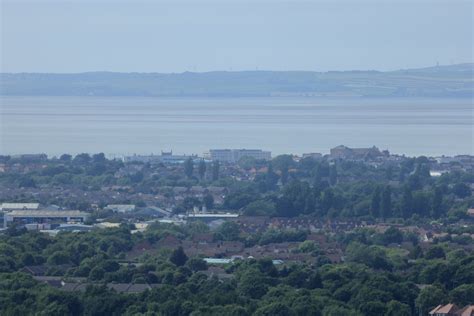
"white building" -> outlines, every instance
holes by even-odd
[[[254,158],[258,160],[271,160],[271,151],[263,151],[259,149],[210,149],[209,153],[204,154],[212,160],[224,162],[238,162],[241,158],[246,157],[250,157]]]
[[[306,158],[311,158],[316,160],[321,159],[322,159],[323,155],[320,153],[303,153],[302,157],[303,159]]]
[[[0,207],[0,210],[3,211],[26,210],[38,210],[39,208],[39,203],[2,203]]]
[[[192,160],[199,158],[195,155],[189,155],[191,156],[183,155],[173,155],[173,152],[163,152],[162,150],[161,155],[141,155],[125,156],[123,159],[124,162],[134,162],[153,163],[157,163],[176,164],[185,162],[189,158],[194,159]]]
[[[127,213],[135,211],[136,207],[135,205],[131,204],[110,204],[106,206],[106,209],[111,210],[118,213]]]
[[[29,224],[35,224],[58,223],[81,223],[86,221],[90,214],[83,212],[74,210],[66,211],[57,211],[35,210],[16,210],[4,214],[4,227],[8,227],[8,224],[13,222],[24,225]]]

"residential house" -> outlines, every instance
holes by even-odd
[[[450,304],[443,305],[439,305],[429,312],[429,315],[436,316],[473,316],[474,314],[474,305],[469,305],[462,308],[457,307],[455,304],[449,303]]]
[[[474,316],[474,305],[470,305],[466,306],[459,311],[459,316]]]

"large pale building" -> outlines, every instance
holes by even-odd
[[[81,223],[86,221],[90,214],[83,212],[74,210],[66,211],[59,211],[37,210],[16,210],[4,214],[4,227],[8,227],[9,223],[16,223],[24,225],[27,224],[64,223]]]
[[[127,156],[123,157],[123,162],[134,162],[153,163],[157,163],[176,164],[185,162],[189,158],[194,159],[192,160],[199,158],[195,155],[174,155],[172,151],[168,152],[163,152],[162,150],[161,155],[139,155]]]
[[[0,206],[0,210],[3,211],[23,210],[38,210],[39,208],[39,203],[2,203]]]
[[[106,206],[106,209],[111,210],[118,213],[127,213],[132,212],[136,210],[136,206],[132,204],[110,204]]]
[[[215,161],[228,162],[238,162],[241,158],[246,157],[250,157],[254,158],[258,160],[271,160],[271,151],[265,151],[258,149],[210,149],[208,153],[205,154],[206,157],[210,159]]]

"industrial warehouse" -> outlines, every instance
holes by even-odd
[[[75,210],[60,210],[56,211],[44,210],[15,210],[4,214],[4,227],[8,227],[11,223],[15,223],[23,225],[30,224],[44,224],[67,223],[82,223],[86,221],[90,214]]]

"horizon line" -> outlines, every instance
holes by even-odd
[[[179,72],[139,71],[125,71],[103,70],[93,70],[74,72],[31,72],[27,71],[15,72],[6,72],[0,71],[0,75],[9,74],[15,75],[22,74],[39,74],[60,75],[83,74],[96,74],[100,73],[123,74],[156,74],[171,75],[194,74],[224,73],[256,72],[278,72],[282,73],[289,72],[324,73],[360,72],[370,72],[385,73],[409,70],[426,69],[439,67],[466,66],[474,66],[474,61],[470,62],[465,62],[450,64],[439,64],[428,66],[422,66],[410,68],[399,68],[391,70],[361,69],[333,70],[322,71],[316,70],[274,70],[264,69],[242,70],[218,70],[196,71],[191,71],[187,70]]]

